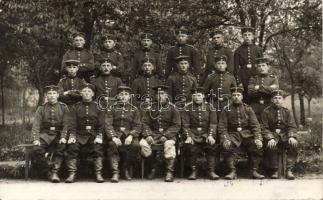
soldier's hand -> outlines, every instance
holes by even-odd
[[[125,139],[125,145],[130,145],[133,139],[133,137],[134,136],[130,135]]]
[[[298,143],[298,142],[295,138],[291,137],[288,139],[288,143],[293,147],[297,147]]]
[[[69,91],[65,91],[64,93],[63,91],[63,95],[68,95],[69,93]]]
[[[67,142],[65,138],[61,138],[59,141],[59,144],[66,144],[66,142]]]
[[[148,144],[153,144],[154,142],[154,140],[152,136],[148,136],[147,138],[146,136],[146,140]]]
[[[40,146],[40,141],[38,140],[34,140],[33,143],[34,146]]]
[[[69,144],[76,143],[76,139],[74,137],[70,137],[72,138],[69,138],[67,143]]]
[[[95,138],[94,143],[95,144],[102,144],[103,142],[102,138],[97,138],[99,137]]]
[[[270,86],[271,89],[276,89],[278,86],[275,84],[271,85]]]
[[[223,145],[224,149],[228,150],[229,149],[231,145],[231,141],[229,140],[225,140],[223,143]]]
[[[167,141],[167,138],[164,136],[163,135],[160,139],[161,142],[163,143]]]
[[[274,149],[276,147],[277,143],[274,139],[272,139],[268,141],[267,146],[269,149]]]
[[[261,140],[257,139],[255,139],[255,143],[258,149],[261,149],[263,145]]]
[[[117,146],[121,146],[122,144],[121,140],[119,138],[115,137],[113,137],[112,140]]]
[[[207,137],[206,142],[211,145],[214,145],[216,141],[215,141],[214,137],[210,135],[210,136]]]
[[[187,137],[187,139],[185,141],[186,144],[194,144],[194,142],[191,137]]]
[[[255,89],[257,90],[261,87],[259,85],[255,85]]]

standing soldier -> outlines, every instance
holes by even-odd
[[[71,59],[80,61],[79,62],[79,77],[81,78],[85,78],[85,80],[89,82],[89,79],[92,75],[94,71],[94,57],[92,53],[88,50],[84,49],[85,41],[85,34],[81,32],[77,32],[72,35],[73,39],[73,48],[67,51],[64,55],[62,61],[62,69],[64,73],[65,65],[65,61]]]
[[[191,170],[191,173],[187,179],[194,180],[197,178],[197,173],[196,164],[198,153],[203,150],[206,154],[207,162],[208,175],[211,180],[215,180],[220,177],[214,172],[216,162],[215,158],[216,154],[216,150],[217,116],[216,111],[211,104],[204,102],[204,91],[203,87],[193,88],[193,102],[186,105],[183,113],[182,114],[183,132],[182,130],[183,136],[182,137],[184,140],[184,147],[186,155],[186,159],[188,159]]]
[[[151,155],[151,144],[163,144],[164,148],[164,156],[166,163],[166,171],[165,182],[173,182],[174,178],[173,174],[174,172],[176,152],[175,147],[176,139],[179,133],[181,126],[181,120],[180,115],[175,105],[169,102],[167,93],[168,87],[161,85],[156,87],[155,87],[157,98],[156,96],[157,102],[153,104],[151,110],[144,113],[142,121],[143,121],[143,125],[142,140],[140,141],[140,145],[142,149],[143,154],[148,160],[151,167],[151,171],[148,177],[152,180],[155,176],[155,159],[156,155]]]
[[[188,31],[187,29],[182,27],[176,31],[176,36],[177,44],[169,49],[167,54],[166,65],[166,78],[173,72],[177,70],[177,63],[176,58],[184,55],[188,56],[189,64],[190,68],[187,70],[192,74],[199,79],[200,78],[198,78],[201,73],[201,69],[200,58],[198,52],[193,46],[186,44],[188,39]]]
[[[142,75],[142,69],[141,71],[142,65],[142,60],[147,57],[151,58],[152,64],[153,64],[155,68],[155,73],[160,77],[158,78],[162,78],[164,77],[164,73],[162,67],[161,58],[160,54],[155,51],[152,47],[153,43],[153,34],[148,32],[145,32],[140,35],[141,43],[141,48],[136,50],[131,60],[130,68],[131,72],[131,80],[134,80],[138,75]]]
[[[271,178],[278,179],[278,149],[282,148],[287,150],[287,171],[286,175],[287,179],[295,179],[292,170],[296,162],[298,152],[297,147],[298,143],[297,140],[297,132],[295,122],[291,113],[287,108],[282,107],[283,95],[283,90],[276,90],[272,92],[272,104],[266,108],[262,111],[261,119],[263,131],[263,135],[265,142],[266,146],[265,153],[265,160],[268,166],[272,171]]]
[[[58,175],[60,169],[63,161],[64,151],[66,144],[67,135],[68,129],[68,119],[69,111],[67,105],[63,103],[57,101],[59,96],[58,91],[59,87],[51,85],[44,88],[46,96],[47,102],[43,105],[37,108],[32,128],[33,144],[33,149],[36,160],[36,166],[37,164],[41,172],[47,173],[48,167],[45,157],[45,154],[49,149],[54,148],[54,164],[51,170],[51,174],[50,181],[55,182],[60,182],[60,179]]]
[[[248,93],[248,86],[251,76],[255,76],[257,71],[255,65],[255,59],[263,56],[262,49],[254,44],[254,32],[253,34],[254,29],[250,27],[243,27],[242,30],[243,44],[236,49],[234,53],[234,76],[236,77],[238,85],[242,84],[242,85],[244,89],[244,96],[245,102],[249,102]]]
[[[207,54],[206,67],[204,79],[204,81],[207,77],[209,75],[216,72],[214,68],[216,61],[213,59],[221,55],[225,55],[227,58],[227,71],[233,74],[233,53],[232,49],[228,48],[229,47],[224,46],[224,34],[222,30],[216,30],[216,31],[210,34],[213,44],[209,49]]]
[[[224,55],[218,55],[212,60],[214,60],[214,64],[213,68],[215,68],[215,72],[208,76],[204,84],[204,89],[207,95],[211,95],[210,96],[209,102],[218,110],[218,118],[224,106],[228,105],[231,92],[230,93],[230,88],[236,86],[236,81],[234,77],[231,73],[226,70],[227,68],[227,57]]]
[[[75,180],[77,169],[77,159],[79,156],[79,154],[85,150],[90,153],[91,156],[94,160],[94,172],[96,177],[96,181],[100,183],[104,182],[104,178],[102,176],[103,162],[104,152],[102,144],[103,140],[104,122],[104,112],[98,108],[98,104],[93,101],[94,93],[94,86],[90,84],[85,84],[81,91],[82,101],[75,104],[71,111],[71,126],[70,135],[68,141],[68,145],[66,153],[67,155],[67,168],[69,173],[68,177],[65,182],[68,183],[73,183]]]
[[[115,49],[116,43],[116,38],[114,35],[110,34],[107,34],[102,37],[102,44],[103,42],[102,48],[99,55],[97,56],[100,58],[104,58],[111,59],[115,64],[113,67],[112,71],[111,71],[113,75],[122,79],[124,75],[124,60],[122,54]]]
[[[117,101],[109,111],[108,109],[106,120],[106,131],[108,142],[108,147],[107,152],[109,156],[112,170],[112,174],[111,182],[118,182],[119,178],[119,169],[118,169],[120,157],[120,153],[119,148],[124,146],[126,150],[125,151],[122,156],[123,162],[124,176],[126,180],[131,180],[131,177],[129,173],[129,169],[140,156],[140,149],[139,142],[138,138],[142,128],[140,112],[137,108],[130,103],[130,94],[131,88],[124,86],[119,86],[118,103]]]
[[[278,89],[278,80],[275,76],[271,75],[269,75],[269,67],[267,64],[267,59],[263,58],[258,58],[256,59],[258,75],[255,76],[250,79],[248,87],[248,95],[250,99],[250,105],[253,109],[256,115],[258,120],[260,121],[262,112],[270,103],[271,95],[272,91]]]
[[[65,69],[67,73],[67,77],[62,78],[59,82],[58,84],[60,97],[59,98],[60,101],[67,104],[70,107],[82,99],[80,92],[81,88],[86,83],[84,79],[80,78],[77,77],[77,73],[79,69],[79,61],[77,60],[66,60],[65,63]]]
[[[257,170],[262,157],[262,139],[260,125],[252,108],[242,102],[243,96],[242,97],[243,88],[239,87],[231,88],[232,102],[229,106],[225,107],[220,116],[218,127],[218,131],[220,135],[221,141],[222,146],[223,144],[223,153],[224,159],[230,170],[229,174],[225,176],[225,179],[229,179],[231,180],[237,177],[235,165],[236,152],[240,146],[248,153],[249,159],[251,163],[252,173],[252,177],[256,179],[262,179],[265,177],[258,173]]]

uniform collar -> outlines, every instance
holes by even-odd
[[[104,48],[104,51],[110,53],[114,52],[114,49],[108,49]]]
[[[85,48],[82,48],[74,47],[74,49],[78,51],[81,51]]]

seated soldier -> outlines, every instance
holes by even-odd
[[[173,175],[174,171],[175,163],[176,152],[175,147],[176,139],[180,130],[181,124],[181,120],[180,115],[175,105],[171,104],[169,101],[167,91],[169,87],[161,85],[154,88],[156,92],[156,98],[157,102],[153,103],[151,109],[143,114],[142,120],[143,124],[142,138],[140,142],[141,150],[144,157],[146,157],[149,165],[151,166],[151,171],[148,177],[150,179],[154,179],[156,170],[155,167],[156,162],[155,155],[151,155],[152,152],[151,147],[152,144],[162,144],[164,148],[164,156],[166,163],[166,171],[165,182],[172,182],[174,179]]]
[[[94,171],[96,178],[96,182],[102,183],[104,180],[102,176],[103,162],[104,152],[102,142],[103,142],[104,120],[104,112],[99,109],[97,103],[93,101],[94,93],[94,86],[90,84],[85,84],[81,90],[82,101],[75,104],[71,110],[70,133],[66,154],[67,154],[67,169],[69,173],[68,178],[64,181],[67,183],[73,183],[75,180],[77,169],[77,160],[79,156],[80,152],[84,152],[89,153],[90,157],[94,158]]]
[[[140,156],[140,149],[138,137],[141,132],[142,126],[140,119],[140,111],[134,106],[130,102],[130,92],[131,88],[124,86],[118,86],[118,101],[107,112],[106,120],[105,124],[106,128],[106,132],[108,143],[107,153],[110,158],[110,160],[112,171],[112,175],[111,182],[118,182],[119,178],[119,169],[118,169],[120,157],[120,147],[124,146],[126,150],[125,151],[122,156],[123,162],[124,176],[126,180],[132,180],[128,170]]]
[[[293,179],[295,178],[292,172],[292,168],[294,167],[297,157],[297,132],[296,127],[293,116],[290,111],[286,108],[282,106],[283,96],[283,90],[276,90],[272,92],[271,105],[264,109],[261,116],[262,133],[266,144],[264,160],[268,168],[272,170],[271,178],[276,179],[278,178],[278,148],[282,148],[287,150],[287,173],[286,175],[287,179]]]
[[[219,178],[219,177],[214,171],[215,166],[216,146],[217,120],[217,116],[216,111],[211,104],[205,102],[204,95],[204,91],[203,87],[193,88],[193,102],[186,105],[182,113],[183,133],[182,131],[184,142],[184,150],[186,159],[190,162],[191,173],[187,179],[194,180],[197,178],[197,170],[196,165],[198,153],[203,150],[206,154],[207,162],[208,175],[211,180],[215,180]]]
[[[35,159],[36,157],[35,163],[38,168],[40,173],[44,172],[48,174],[48,169],[49,167],[46,161],[45,154],[50,148],[54,148],[54,158],[53,167],[51,170],[51,174],[50,181],[55,182],[60,182],[60,179],[58,175],[60,169],[63,161],[64,150],[66,146],[66,140],[68,128],[68,120],[69,110],[66,104],[57,101],[59,96],[58,91],[58,86],[51,85],[44,88],[47,101],[48,102],[37,108],[32,128],[33,144],[33,148]]]
[[[229,179],[231,180],[237,177],[235,165],[236,152],[240,146],[247,152],[251,165],[252,177],[256,179],[262,179],[265,177],[258,173],[257,170],[262,157],[262,138],[261,134],[260,125],[252,108],[242,102],[243,96],[243,88],[239,87],[232,87],[231,90],[232,98],[231,96],[232,102],[229,106],[225,107],[221,113],[219,120],[218,127],[218,132],[220,136],[223,147],[223,153],[224,159],[230,170],[229,174],[225,176],[225,179]]]
[[[67,73],[67,77],[62,78],[58,84],[60,97],[59,95],[59,101],[65,103],[70,107],[82,99],[80,92],[80,88],[85,84],[86,84],[85,80],[77,77],[77,73],[79,68],[78,66],[79,62],[78,60],[66,60],[65,63],[65,69]]]

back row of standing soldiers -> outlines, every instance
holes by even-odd
[[[122,151],[124,178],[131,179],[128,168],[141,157],[147,160],[151,170],[148,176],[154,178],[156,165],[154,152],[150,149],[152,144],[163,144],[166,164],[166,174],[165,181],[172,181],[176,154],[175,145],[178,140],[184,143],[183,150],[191,170],[190,179],[197,179],[196,159],[199,151],[204,151],[207,157],[208,175],[212,180],[220,178],[214,171],[216,151],[221,151],[230,172],[225,179],[236,179],[235,158],[237,149],[241,147],[247,151],[251,165],[251,173],[253,178],[261,179],[265,177],[257,171],[263,155],[263,143],[265,147],[265,160],[272,171],[271,178],[278,178],[277,165],[277,146],[288,147],[288,156],[287,178],[293,179],[292,168],[297,155],[296,147],[297,145],[295,124],[289,111],[282,106],[283,93],[279,88],[277,79],[269,74],[269,67],[259,48],[252,43],[253,39],[252,28],[242,28],[244,42],[235,52],[234,57],[231,50],[223,46],[223,32],[217,31],[212,35],[216,45],[208,51],[204,78],[200,78],[201,71],[198,54],[195,48],[186,44],[188,33],[186,29],[179,29],[176,34],[177,44],[168,51],[166,67],[162,68],[159,55],[151,49],[152,35],[148,33],[141,34],[142,49],[138,50],[131,61],[131,87],[125,86],[124,76],[125,72],[123,56],[114,49],[116,39],[111,35],[103,36],[104,49],[96,59],[98,63],[95,68],[93,55],[83,48],[85,42],[83,33],[74,33],[74,49],[68,51],[63,58],[62,67],[65,77],[60,80],[57,86],[47,86],[46,91],[47,102],[37,109],[32,131],[36,154],[40,163],[44,163],[44,154],[50,146],[55,146],[54,163],[50,177],[51,182],[60,182],[58,173],[63,161],[63,155],[66,154],[66,162],[69,175],[65,182],[74,182],[77,169],[77,160],[82,149],[88,149],[94,160],[94,169],[97,182],[102,182],[103,159],[106,154],[110,161],[112,172],[111,182],[119,182],[120,147],[126,148]]]

